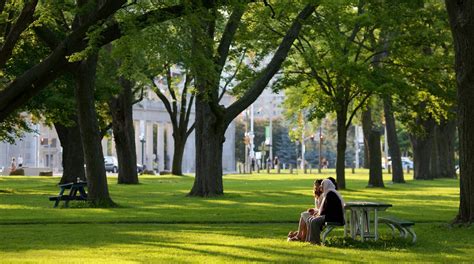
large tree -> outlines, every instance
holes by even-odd
[[[192,90],[192,75],[187,71],[182,72],[180,77],[183,79],[177,86],[174,82],[180,80],[172,77],[171,70],[171,65],[167,64],[165,67],[166,92],[162,91],[163,88],[156,84],[152,76],[152,82],[157,86],[153,89],[163,103],[170,117],[173,130],[172,137],[173,135],[174,149],[171,172],[175,175],[182,175],[182,163],[186,142],[190,134],[194,131],[195,125],[190,119],[191,113],[193,109],[193,104],[195,96]]]
[[[133,119],[133,105],[143,99],[143,86],[137,85],[135,81],[131,79],[126,69],[129,61],[134,59],[126,59],[134,56],[123,56],[132,52],[126,47],[115,42],[101,50],[97,74],[97,90],[100,94],[100,101],[105,102],[108,108],[107,112],[110,116],[111,122],[105,128],[112,128],[118,162],[118,173],[117,182],[120,184],[138,184],[137,160],[135,138],[135,133]],[[124,48],[129,51],[124,52]],[[123,41],[128,44],[127,40]]]
[[[48,40],[54,44],[55,48],[49,55],[36,64],[6,83],[0,90],[0,122],[3,122],[8,116],[16,111],[20,107],[25,105],[32,97],[36,95],[50,83],[61,75],[66,71],[71,55],[82,51],[88,47],[94,47],[92,50],[122,37],[125,33],[124,29],[128,24],[133,23],[137,29],[142,29],[154,24],[169,20],[183,15],[187,12],[193,12],[192,8],[187,8],[184,4],[180,4],[167,6],[159,5],[159,7],[133,16],[127,19],[127,23],[117,20],[111,21],[107,19],[112,16],[120,9],[124,7],[126,0],[103,0],[87,2],[91,5],[97,8],[85,8],[80,12],[86,18],[81,24],[81,26],[75,28],[68,34],[59,38],[53,33],[57,27],[49,27],[43,23],[39,23],[35,26],[35,30],[40,31],[49,36]],[[90,38],[90,34],[93,30],[97,33],[94,38]],[[205,3],[204,7],[209,8],[215,4]],[[218,1],[218,5],[227,4],[227,1]],[[47,3],[62,5],[64,2]],[[10,55],[7,58],[15,58]],[[51,10],[62,10],[57,8]],[[16,43],[19,39],[14,39]],[[93,39],[93,43],[89,43]]]
[[[453,119],[452,110],[455,106],[454,85],[454,73],[452,69],[452,60],[453,54],[451,50],[452,40],[449,29],[447,17],[441,2],[424,2],[415,2],[413,9],[406,9],[408,14],[405,23],[394,31],[394,37],[391,42],[390,56],[383,63],[385,68],[389,69],[397,81],[392,97],[393,109],[396,115],[410,131],[414,157],[414,175],[416,179],[433,179],[438,172],[437,163],[441,161],[452,163],[448,157],[439,158],[449,153],[437,151],[436,127],[443,123]],[[442,166],[451,166],[446,163]]]
[[[381,79],[373,68],[372,61],[373,57],[380,53],[378,35],[375,31],[379,26],[373,15],[381,9],[376,5],[363,1],[354,1],[352,2],[327,2],[321,5],[321,9],[317,16],[311,21],[314,27],[301,35],[295,45],[297,52],[292,57],[292,62],[285,70],[287,82],[286,86],[293,87],[306,96],[301,107],[310,109],[310,117],[322,118],[328,113],[332,112],[336,113],[337,130],[337,152],[336,171],[338,184],[341,188],[345,188],[345,172],[346,162],[347,132],[358,110],[364,106],[368,98],[375,92],[383,89]]]
[[[455,53],[455,65],[458,96],[458,118],[460,150],[460,201],[459,212],[456,221],[462,223],[474,223],[474,119],[474,108],[472,104],[474,100],[474,0],[464,1],[445,0],[454,41]]]
[[[193,24],[192,33],[192,49],[194,60],[192,71],[195,77],[196,95],[195,111],[196,115],[195,121],[196,145],[196,175],[194,184],[189,194],[193,196],[209,196],[222,195],[224,192],[222,178],[222,147],[225,139],[224,134],[227,128],[234,118],[254,102],[261,93],[271,79],[277,72],[285,59],[294,41],[302,28],[302,23],[315,11],[315,4],[306,5],[293,21],[267,65],[257,72],[254,77],[240,83],[236,88],[245,90],[242,96],[228,107],[219,104],[219,91],[221,76],[236,33],[246,9],[245,6],[237,4],[233,9],[216,48],[213,41],[216,37],[216,22],[219,12],[217,8],[207,10],[201,6],[214,1],[196,1],[195,5],[198,10],[190,20]],[[253,12],[260,11],[256,8]]]

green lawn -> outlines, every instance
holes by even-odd
[[[141,184],[136,186],[116,185],[116,178],[109,178],[111,196],[121,207],[108,209],[84,208],[78,201],[70,208],[52,208],[53,202],[48,201],[48,196],[58,194],[57,178],[33,177],[0,177],[0,262],[73,262],[178,262],[182,263],[199,262],[314,262],[329,260],[357,262],[421,261],[425,262],[472,261],[474,257],[474,227],[451,227],[447,224],[456,214],[458,203],[458,180],[410,181],[405,184],[389,184],[390,177],[386,174],[386,189],[367,188],[367,170],[354,175],[348,171],[346,176],[348,190],[341,191],[346,201],[363,200],[388,202],[394,205],[385,213],[416,222],[417,243],[413,245],[402,239],[391,239],[388,228],[382,228],[382,238],[379,242],[363,243],[342,237],[342,230],[333,231],[328,246],[320,247],[297,242],[287,243],[286,238],[287,231],[296,229],[299,213],[312,205],[312,183],[316,176],[299,174],[265,175],[224,175],[225,196],[217,198],[190,198],[185,196],[193,184],[193,177],[155,176],[141,177]],[[334,171],[329,171],[322,176],[334,176]]]

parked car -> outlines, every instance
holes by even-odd
[[[411,170],[413,170],[414,166],[412,161],[410,160],[403,160],[402,158],[402,166],[404,170],[408,169],[409,168]]]
[[[117,173],[118,171],[118,162],[116,157],[112,156],[104,156],[105,169],[107,173],[108,172]]]
[[[414,166],[413,160],[412,162],[408,157],[403,157],[401,158],[402,162],[402,166],[404,170],[407,170],[409,168],[411,170],[413,170]],[[389,160],[388,164],[391,168],[392,166],[392,162],[389,156]]]
[[[137,162],[137,172],[139,173],[143,172],[145,168],[144,169],[145,166],[141,164],[138,164]]]

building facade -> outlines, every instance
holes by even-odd
[[[148,169],[152,168],[157,171],[171,170],[174,148],[170,118],[163,104],[150,90],[144,100],[133,106],[133,113],[137,159],[137,163],[146,165]],[[35,130],[39,133],[27,133],[24,138],[18,140],[13,144],[0,142],[0,173],[8,174],[12,158],[23,157],[23,167],[42,168],[56,172],[62,172],[62,148],[55,129],[40,124],[35,126]],[[232,122],[226,132],[226,139],[223,150],[223,171],[228,172],[235,172],[235,126]],[[193,132],[187,139],[184,153],[182,167],[183,173],[193,173],[195,169],[195,136]],[[104,156],[116,156],[115,145],[112,132],[102,140],[102,145]],[[194,111],[191,111],[190,124],[194,121]],[[232,98],[225,98],[229,103]]]

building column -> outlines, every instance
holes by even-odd
[[[140,122],[134,121],[135,139],[136,151],[137,163],[140,163],[141,165],[141,150],[140,133]]]
[[[163,171],[164,169],[164,163],[165,159],[164,154],[164,123],[159,123],[157,129],[157,149],[158,165],[159,171]]]
[[[171,124],[169,122],[166,126],[167,130],[167,153],[169,156],[169,167],[171,171],[172,166],[174,151],[174,140],[172,135],[173,131],[173,128]]]
[[[147,170],[152,170],[153,168],[153,127],[154,123],[150,122],[147,122],[146,124],[145,141],[146,139],[145,146],[146,146],[145,151],[145,162]]]
[[[104,156],[108,156],[107,150],[108,148],[107,149],[108,143],[108,139],[104,137],[101,141],[102,148],[103,154]]]

